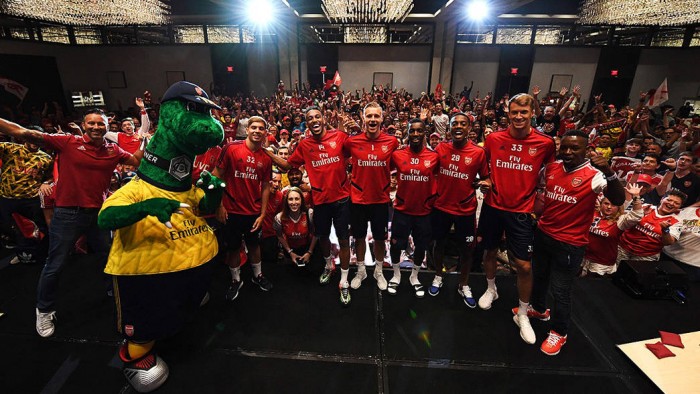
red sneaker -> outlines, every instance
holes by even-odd
[[[527,315],[529,318],[533,318],[538,319],[543,321],[547,321],[550,320],[550,309],[546,309],[545,312],[541,313],[535,310],[529,304],[527,311]],[[517,315],[519,307],[514,307],[511,312],[515,315]]]
[[[541,347],[541,351],[546,354],[550,356],[557,355],[560,351],[562,347],[567,341],[567,335],[562,336],[550,329],[549,335],[546,340],[542,343]]]

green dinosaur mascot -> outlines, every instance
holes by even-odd
[[[218,253],[218,245],[212,229],[201,216],[214,212],[220,204],[225,185],[221,180],[206,172],[201,175],[196,187],[192,186],[192,166],[195,156],[222,142],[224,134],[222,126],[211,115],[212,108],[219,108],[199,86],[183,81],[174,84],[163,94],[158,129],[146,147],[136,177],[106,200],[98,217],[98,224],[103,228],[114,230],[115,235],[105,272],[113,276],[118,329],[126,340],[119,353],[124,364],[123,369],[124,375],[137,392],[150,392],[164,383],[168,376],[168,365],[155,353],[154,344],[156,340],[173,335],[194,312],[206,295],[210,277],[208,262]]]

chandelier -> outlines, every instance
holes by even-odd
[[[402,22],[413,8],[413,0],[322,0],[321,6],[324,13],[328,20],[333,23],[385,23]]]
[[[0,12],[5,14],[77,26],[94,25],[160,25],[169,23],[170,6],[162,0],[5,0],[0,2]]]
[[[387,36],[387,30],[385,26],[381,25],[353,25],[344,27],[344,43],[385,43]]]
[[[641,25],[667,26],[692,24],[700,22],[700,0],[586,0],[582,3],[579,22],[585,24]]]

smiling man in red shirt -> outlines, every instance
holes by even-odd
[[[519,303],[519,307],[515,322],[519,326],[521,338],[528,344],[535,344],[536,338],[526,314],[532,289],[531,259],[534,237],[534,220],[532,214],[540,171],[545,164],[555,160],[555,145],[553,139],[531,128],[535,98],[527,94],[517,94],[508,102],[510,125],[505,131],[492,132],[486,139],[484,146],[490,164],[490,179],[481,182],[482,191],[486,191],[479,222],[479,232],[482,236],[486,253],[484,257],[484,270],[486,274],[488,288],[477,304],[486,311],[498,297],[495,281],[497,248],[505,231],[509,259],[516,268]]]
[[[374,244],[375,267],[374,274],[379,290],[387,290],[387,282],[382,272],[388,226],[390,171],[389,162],[392,154],[398,147],[399,143],[397,139],[381,131],[381,124],[383,120],[383,111],[379,104],[374,102],[369,104],[364,108],[363,117],[364,132],[349,138],[345,143],[344,148],[346,155],[350,156],[353,165],[350,188],[350,194],[352,203],[350,208],[351,218],[351,231],[355,241],[358,269],[350,284],[353,289],[359,288],[363,280],[367,277],[364,260],[366,249],[367,223],[370,222]]]
[[[288,162],[266,150],[276,165],[285,170],[304,165],[311,186],[314,208],[313,222],[315,234],[319,239],[319,245],[326,264],[318,282],[323,285],[329,282],[334,268],[329,236],[333,225],[340,248],[341,277],[339,283],[340,303],[346,307],[351,301],[348,278],[350,253],[349,244],[349,223],[350,219],[349,184],[343,147],[348,137],[343,131],[326,129],[325,122],[320,108],[313,106],[306,109],[305,116],[306,124],[311,136],[300,140]]]
[[[89,246],[99,258],[99,264],[106,265],[110,246],[110,234],[108,230],[101,230],[97,224],[97,216],[110,184],[112,174],[117,164],[124,164],[138,167],[143,151],[137,151],[137,156],[133,156],[115,144],[106,142],[104,138],[108,125],[107,117],[100,109],[90,111],[84,116],[82,128],[85,133],[81,136],[43,133],[26,129],[0,118],[0,133],[4,134],[46,147],[60,153],[61,179],[56,183],[54,216],[49,229],[49,248],[48,257],[39,279],[36,312],[37,317],[36,328],[40,336],[48,337],[54,334],[55,302],[57,297],[59,276],[68,254],[80,234],[86,234]]]
[[[231,301],[235,300],[243,283],[240,276],[240,250],[244,239],[253,273],[252,282],[265,291],[272,290],[272,283],[262,274],[261,265],[260,238],[261,230],[268,206],[272,175],[272,161],[264,152],[263,146],[267,136],[267,124],[263,118],[254,115],[248,121],[246,139],[232,142],[224,148],[213,174],[226,182],[224,199],[217,213],[217,220],[223,223],[222,234],[227,242],[227,251],[225,260],[231,271],[232,282],[225,296],[226,300]]]

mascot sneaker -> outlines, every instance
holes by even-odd
[[[134,360],[129,360],[127,356],[127,345],[125,344],[121,347],[119,355],[124,364],[122,370],[127,380],[134,389],[140,393],[147,393],[157,389],[167,380],[169,373],[168,365],[152,350],[142,357]]]

